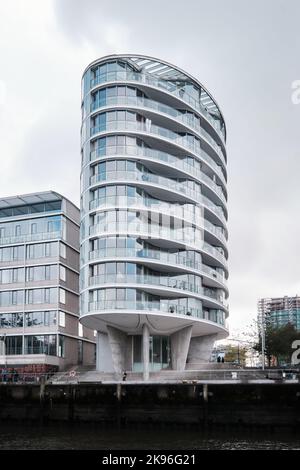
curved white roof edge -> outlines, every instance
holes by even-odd
[[[225,134],[226,132],[226,128],[225,119],[220,107],[215,99],[202,83],[197,79],[179,67],[175,65],[161,59],[156,58],[156,57],[138,54],[110,54],[97,59],[91,62],[84,70],[82,77],[88,69],[97,64],[109,60],[121,58],[126,59],[138,58],[147,60],[151,60],[155,61],[172,68],[177,71],[181,73],[189,79],[193,81],[198,86],[203,89],[216,105],[222,117],[225,128]]]

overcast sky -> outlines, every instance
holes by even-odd
[[[0,128],[1,150],[0,196],[5,196],[54,189],[79,204],[80,140],[80,84],[82,72],[88,63],[97,58],[110,53],[136,53],[154,56],[178,65],[199,79],[218,101],[226,120],[228,139],[230,286],[230,324],[232,337],[245,329],[256,315],[257,299],[262,297],[300,294],[299,208],[300,204],[300,106],[292,103],[292,82],[300,79],[300,0],[190,0],[152,0],[148,2],[133,0],[0,0]]]

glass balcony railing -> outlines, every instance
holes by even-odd
[[[225,145],[225,139],[222,131],[220,127],[220,121],[213,118],[204,105],[172,82],[169,82],[165,80],[161,80],[149,74],[145,74],[132,71],[117,71],[113,72],[109,72],[101,74],[92,79],[91,80],[91,88],[106,82],[117,81],[115,82],[134,81],[144,83],[157,88],[162,89],[177,97],[182,101],[186,103],[203,116],[209,123],[216,132],[224,145]]]
[[[200,201],[198,202],[201,204],[206,208],[207,208],[216,215],[223,224],[225,227],[227,222],[225,218],[221,207],[215,205],[214,203],[204,196],[202,196]],[[93,207],[90,208],[92,209],[96,208],[94,206],[97,204],[95,199],[95,203],[93,200]]]
[[[211,136],[210,134],[201,127],[197,119],[193,119],[190,115],[179,111],[172,107],[147,98],[126,96],[113,96],[91,102],[91,111],[111,106],[130,106],[150,109],[160,113],[162,113],[175,119],[195,132],[198,136],[206,139],[214,150],[219,154],[220,147]]]
[[[150,122],[126,121],[116,120],[114,121],[108,121],[105,123],[95,126],[90,129],[90,133],[91,137],[99,133],[106,132],[123,131],[141,132],[158,136],[167,139],[171,142],[184,148],[188,151],[191,151],[197,155],[201,155],[201,150],[200,143],[197,144],[195,138],[190,139],[186,136],[181,136],[177,133],[166,128],[155,125]],[[223,165],[226,167],[226,162],[222,152],[217,145],[215,151]]]
[[[127,247],[129,248],[107,248],[91,251],[89,254],[89,260],[101,260],[104,258],[136,258],[156,260],[164,264],[179,265],[199,272],[200,275],[204,273],[210,277],[213,278],[224,285],[226,285],[226,277],[214,269],[200,262],[197,262],[184,256],[173,253],[163,252],[158,250],[146,249],[136,249]]]
[[[190,188],[184,183],[161,176],[150,173],[143,173],[137,170],[135,171],[109,171],[98,173],[90,177],[90,185],[92,185],[104,181],[116,180],[127,181],[139,181],[153,183],[184,194],[196,201],[200,201],[202,197],[201,192]],[[217,194],[221,202],[226,206],[226,199],[220,187],[211,179],[206,175],[202,173],[200,182],[202,181]]]
[[[205,313],[199,308],[193,308],[177,305],[176,306],[176,301],[163,302],[163,301],[152,302],[142,301],[144,302],[124,300],[106,300],[108,301],[89,302],[89,312],[93,312],[111,310],[116,310],[145,311],[151,311],[183,316],[191,316],[200,319],[207,320],[220,325],[225,326],[225,312],[219,309],[215,310],[210,313]]]
[[[112,208],[119,207],[129,208],[134,207],[138,209],[149,210],[155,210],[161,213],[165,213],[167,217],[170,216],[187,221],[203,229],[203,228],[213,234],[226,245],[227,242],[225,234],[225,230],[221,227],[216,226],[201,216],[200,212],[196,215],[194,211],[188,209],[176,204],[172,204],[162,201],[153,202],[149,199],[141,197],[117,196],[108,196],[90,201],[90,210],[94,210],[102,208]]]
[[[159,275],[161,276],[129,274],[106,274],[89,277],[89,282],[90,286],[95,286],[105,284],[135,284],[152,285],[158,287],[174,289],[186,291],[215,300],[217,302],[225,305],[223,295],[218,293],[215,289],[206,288],[184,280],[178,279],[174,276],[167,276]]]
[[[103,148],[98,148],[91,152],[91,161],[93,161],[104,156],[119,155],[138,156],[150,158],[165,163],[169,164],[173,167],[190,174],[194,178],[200,179],[203,172],[198,168],[175,156],[159,150],[155,150],[150,148],[133,145],[116,146],[112,145],[113,146],[107,146]],[[226,188],[226,181],[221,168],[204,150],[201,150],[200,155],[201,159],[205,161],[214,171],[218,176]]]
[[[227,260],[223,253],[223,252],[203,241],[200,231],[196,231],[189,227],[174,229],[166,227],[161,227],[156,224],[147,224],[134,220],[131,222],[125,223],[119,222],[121,223],[111,222],[98,224],[90,226],[90,236],[100,236],[107,233],[111,233],[126,234],[130,235],[135,233],[149,239],[153,238],[166,239],[192,247],[192,249],[199,250],[210,255],[214,258],[219,260],[223,266],[227,267]]]
[[[53,232],[41,232],[30,234],[25,234],[13,236],[5,237],[0,237],[0,245],[12,244],[17,243],[24,243],[34,241],[53,239],[58,239],[63,237],[62,231],[57,231]]]
[[[195,200],[201,199],[201,195],[200,191],[197,191],[187,187],[187,185],[171,179],[153,174],[149,173],[143,173],[137,170],[135,171],[110,171],[99,173],[95,175],[90,177],[90,184],[92,185],[102,181],[108,181],[112,180],[123,181],[137,181],[153,183],[184,194]]]

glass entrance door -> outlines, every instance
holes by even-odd
[[[157,371],[168,367],[170,363],[170,346],[169,337],[165,336],[160,336],[156,335],[154,336],[150,336],[149,341],[149,371]],[[143,371],[142,344],[142,335],[133,336],[133,362],[132,371],[139,372]]]

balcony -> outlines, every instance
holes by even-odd
[[[100,182],[107,181],[136,181],[148,183],[152,183],[183,194],[196,201],[200,201],[202,196],[201,192],[192,189],[187,186],[187,184],[161,176],[150,173],[143,173],[139,171],[109,171],[98,173],[90,177],[90,185],[94,185]],[[200,183],[202,182],[218,196],[219,201],[223,203],[224,207],[226,207],[226,200],[222,189],[211,179],[203,173],[200,176]]]
[[[145,133],[151,136],[152,135],[167,139],[171,143],[181,147],[188,151],[192,152],[196,155],[201,155],[201,151],[200,142],[197,146],[195,139],[190,140],[185,136],[181,136],[177,133],[163,127],[157,126],[150,122],[148,123],[133,121],[109,121],[103,124],[90,128],[90,136],[92,137],[98,134],[117,131],[124,132],[128,131],[130,132]],[[215,153],[226,169],[226,162],[222,152],[217,145],[214,149]]]
[[[153,159],[176,168],[179,170],[189,174],[194,179],[200,179],[202,172],[200,169],[189,164],[179,157],[177,157],[166,152],[145,147],[141,147],[136,145],[127,145],[121,146],[107,146],[104,148],[98,148],[91,152],[90,160],[93,161],[101,157],[115,155],[138,156]],[[206,163],[213,170],[223,183],[224,187],[226,186],[226,181],[221,166],[216,163],[204,150],[201,150],[199,157],[206,162]]]
[[[173,229],[165,227],[161,227],[155,224],[146,224],[133,220],[132,222],[126,223],[119,223],[113,222],[106,224],[98,224],[90,226],[90,237],[95,237],[110,233],[115,233],[125,235],[138,234],[147,239],[165,239],[177,243],[185,245],[196,251],[207,253],[215,259],[219,260],[221,264],[227,268],[227,260],[223,253],[216,248],[203,241],[200,235],[196,233],[188,227],[184,229]]]
[[[212,299],[221,304],[225,307],[227,305],[224,300],[223,295],[219,294],[216,290],[205,287],[176,278],[176,276],[160,275],[155,276],[153,275],[145,275],[129,274],[108,274],[95,276],[91,276],[89,279],[90,286],[96,286],[106,284],[127,284],[133,285],[140,284],[144,286],[154,286],[157,288],[168,288],[178,290],[186,291],[192,294],[196,294],[198,296],[203,296]]]
[[[219,124],[210,114],[204,106],[200,102],[183,90],[178,88],[175,84],[165,80],[161,80],[148,74],[146,74],[130,71],[118,71],[114,72],[109,72],[98,75],[90,81],[91,89],[99,85],[109,82],[138,82],[167,92],[174,96],[182,102],[187,104],[203,117],[206,119],[220,139],[223,145],[225,145],[225,139]]]
[[[157,261],[167,265],[169,264],[184,267],[182,268],[192,269],[199,272],[200,275],[204,273],[211,278],[216,280],[224,285],[226,284],[226,278],[214,269],[204,264],[196,262],[195,261],[184,256],[173,253],[163,252],[158,250],[126,248],[103,248],[103,249],[91,251],[89,254],[89,260],[101,260],[104,258],[116,259],[114,258],[137,258],[137,263],[139,259],[148,259]]]
[[[172,301],[166,302],[162,301],[158,302],[151,302],[143,301],[145,302],[122,300],[124,301],[112,300],[107,301],[89,302],[89,312],[107,311],[115,310],[135,312],[133,311],[159,312],[163,314],[175,315],[193,317],[199,319],[207,320],[220,325],[225,326],[225,312],[221,310],[216,310],[206,316],[202,309],[193,308],[176,305],[176,301]]]
[[[92,113],[105,107],[131,107],[143,109],[148,109],[165,115],[172,118],[189,130],[196,133],[198,137],[205,139],[215,151],[218,154],[220,150],[220,147],[210,135],[208,132],[203,129],[195,119],[192,119],[191,115],[179,111],[172,107],[147,98],[126,96],[115,96],[113,97],[108,97],[104,99],[95,101],[91,103],[91,111]]]
[[[216,226],[202,217],[200,213],[196,213],[186,207],[161,201],[152,203],[151,199],[140,197],[118,196],[109,196],[90,201],[90,210],[94,211],[98,209],[117,208],[136,208],[137,210],[152,211],[156,211],[160,213],[164,213],[167,217],[173,217],[187,221],[196,226],[206,230],[212,234],[226,246],[227,242],[225,230],[220,227]]]

